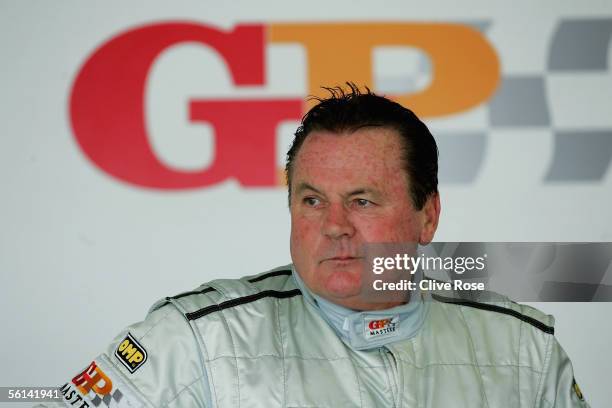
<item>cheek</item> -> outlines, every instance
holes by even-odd
[[[296,216],[291,218],[291,233],[292,239],[301,240],[305,239],[313,234],[315,230],[315,226],[312,221],[305,217],[300,216]]]
[[[313,221],[307,218],[298,216],[292,216],[291,223],[291,234],[290,238],[291,252],[293,257],[301,258],[309,255],[312,249],[316,245],[317,239],[317,234],[318,228]]]
[[[414,213],[406,212],[390,217],[385,217],[376,219],[366,220],[360,223],[359,230],[365,241],[370,242],[382,243],[389,242],[415,242],[419,240],[420,232],[418,220]]]
[[[408,242],[418,242],[420,237],[421,229],[420,222],[418,217],[415,213],[411,212],[400,219],[397,220],[397,226],[395,230],[397,235],[395,238],[397,242],[401,241]]]
[[[397,226],[394,227],[392,223],[388,222],[382,222],[378,221],[373,223],[368,223],[360,228],[361,235],[363,236],[366,242],[381,243],[387,242],[394,241],[393,236],[397,231]]]

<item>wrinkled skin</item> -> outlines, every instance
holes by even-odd
[[[314,293],[335,303],[356,310],[373,310],[391,307],[398,303],[369,302],[359,295],[365,272],[362,263],[365,243],[387,243],[416,242],[427,245],[432,239],[437,227],[440,211],[440,202],[437,194],[431,196],[421,210],[416,211],[410,195],[409,181],[402,165],[399,136],[395,130],[381,127],[368,127],[349,133],[339,134],[321,131],[312,132],[305,140],[295,159],[292,177],[290,210],[291,214],[291,256],[297,271],[304,282]]]

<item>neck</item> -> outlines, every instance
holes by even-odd
[[[408,303],[409,297],[402,301],[378,302],[367,302],[360,296],[356,296],[344,298],[335,298],[316,294],[319,296],[330,302],[345,308],[357,311],[369,311],[389,309],[398,306]]]

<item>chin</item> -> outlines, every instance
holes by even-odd
[[[334,268],[334,270],[327,272],[327,278],[325,282],[325,291],[329,296],[337,298],[344,298],[356,296],[361,292],[361,271],[360,269],[356,271],[349,269],[344,269]]]

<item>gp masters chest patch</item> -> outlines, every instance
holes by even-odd
[[[115,352],[115,355],[124,366],[132,373],[133,373],[147,361],[147,353],[143,346],[141,345],[128,333],[124,340],[120,343]]]

